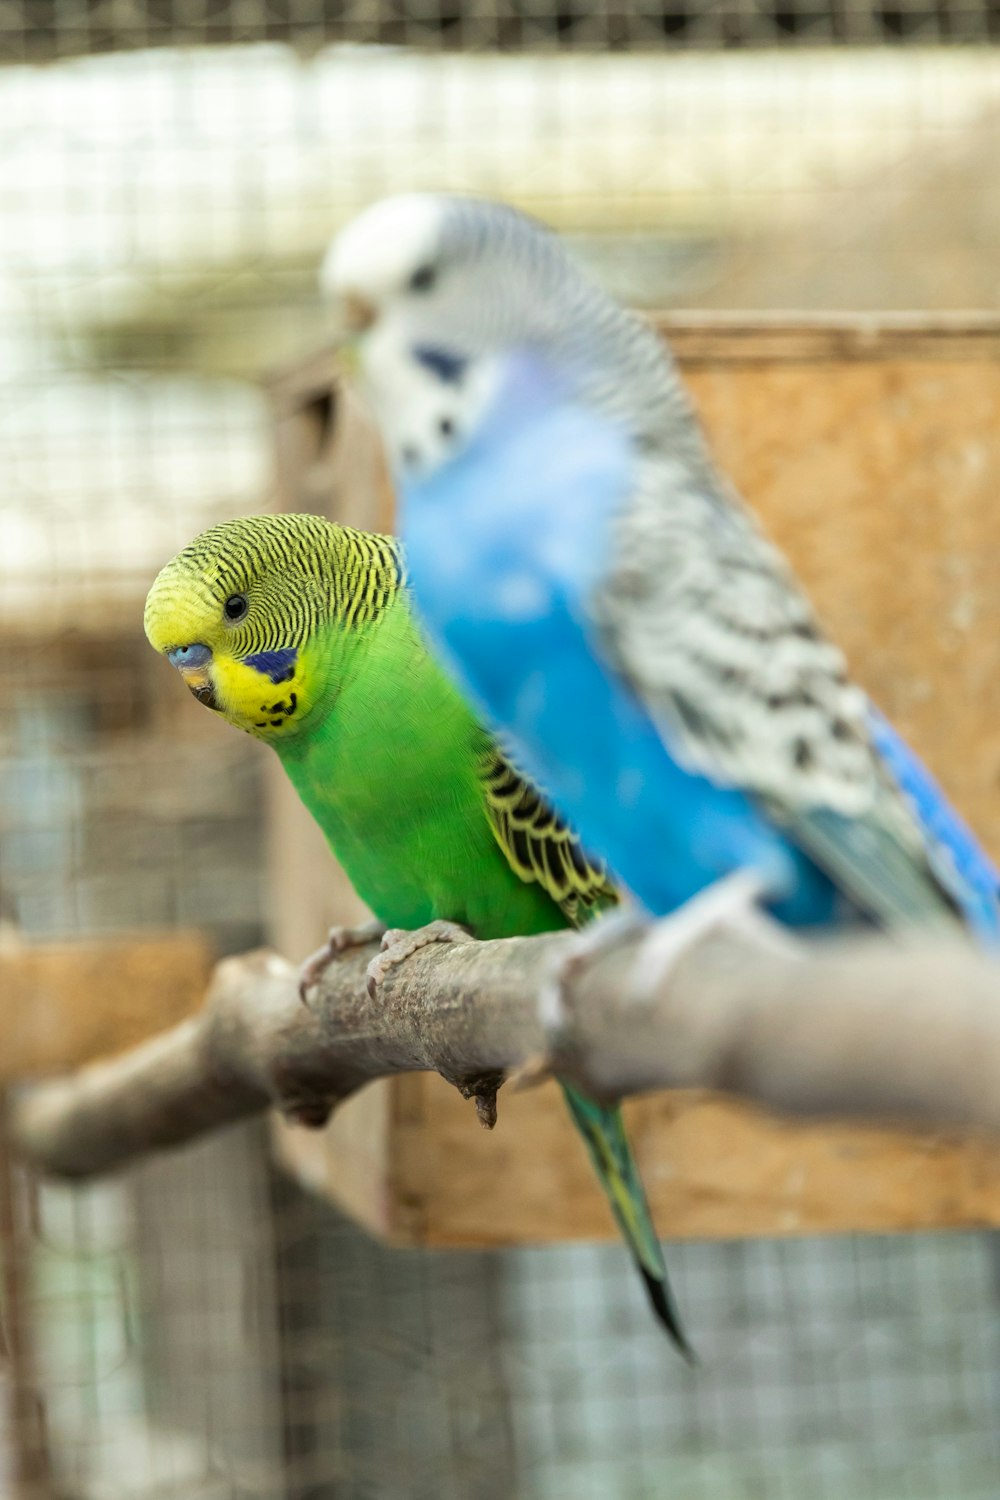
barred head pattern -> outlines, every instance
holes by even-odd
[[[160,652],[199,641],[214,646],[224,641],[226,654],[239,658],[306,643],[324,624],[338,623],[349,629],[362,627],[382,614],[403,583],[401,555],[394,539],[337,525],[317,515],[253,515],[218,525],[201,534],[161,570],[147,596],[144,623],[149,642]],[[226,618],[225,603],[235,595],[247,598],[246,615],[234,622]]]

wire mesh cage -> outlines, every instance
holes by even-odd
[[[778,312],[996,312],[1000,298],[1000,201],[990,187],[1000,116],[998,13],[991,0],[617,5],[508,0],[464,6],[392,0],[113,4],[95,0],[0,0],[0,621],[8,686],[0,730],[0,891],[6,940],[38,945],[199,927],[226,953],[292,932],[273,881],[272,789],[261,753],[182,699],[141,640],[141,600],[156,568],[206,524],[278,503],[264,374],[313,350],[321,321],[315,269],[330,233],[363,203],[403,187],[472,190],[509,198],[557,225],[618,296],[639,306]],[[672,1360],[634,1287],[624,1250],[585,1243],[484,1251],[386,1247],[276,1163],[267,1131],[245,1127],[91,1187],[42,1184],[5,1162],[0,1208],[6,1420],[0,1429],[0,1488],[17,1500],[324,1500],[329,1497],[657,1500],[801,1500],[993,1500],[1000,1486],[994,1238],[982,1232],[697,1241],[672,1247],[671,1267],[703,1360],[693,1373]],[[997,460],[969,437],[952,470]],[[323,508],[330,474],[313,472],[314,508]]]
[[[282,42],[304,47],[341,43],[465,50],[473,48],[552,50],[561,49],[657,50],[665,45],[682,48],[986,43],[996,40],[998,21],[991,0],[965,0],[944,4],[915,0],[834,4],[811,0],[763,4],[740,0],[724,4],[673,0],[664,4],[595,4],[588,0],[479,0],[473,4],[427,4],[420,0],[327,0],[315,7],[264,0],[235,0],[194,6],[149,0],[126,7],[90,0],[59,7],[47,0],[4,0],[1,25],[4,49],[10,58],[41,60],[78,53],[154,46]]]
[[[126,1192],[44,1193],[38,1215],[32,1311],[38,1327],[53,1495],[229,1497],[608,1495],[716,1497],[811,1493],[832,1500],[851,1494],[887,1497],[992,1496],[997,1474],[995,1258],[982,1234],[682,1246],[671,1257],[705,1364],[694,1377],[672,1359],[623,1272],[621,1251],[586,1247],[484,1254],[382,1249],[283,1178],[269,1181],[259,1154],[235,1136],[175,1162],[143,1168]]]

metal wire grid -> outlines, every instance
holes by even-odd
[[[653,1326],[618,1248],[459,1254],[381,1249],[284,1181],[267,1179],[257,1144],[238,1131],[177,1161],[151,1164],[112,1190],[44,1190],[38,1221],[34,1315],[41,1330],[53,1465],[67,1494],[87,1500],[433,1500],[663,1500],[930,1500],[994,1500],[1000,1478],[997,1414],[1000,1355],[993,1240],[976,1234],[671,1247],[672,1268],[704,1361],[696,1372],[682,1367]]]
[[[27,938],[38,940],[148,928],[203,927],[223,952],[248,947],[261,940],[262,827],[247,811],[259,805],[260,759],[238,737],[202,740],[197,722],[182,711],[188,706],[166,691],[158,699],[141,640],[116,643],[113,637],[103,647],[99,642],[60,653],[42,645],[19,646],[8,681],[12,704],[0,729],[0,891]]]
[[[88,1500],[160,1496],[199,1500],[222,1500],[251,1495],[275,1500],[283,1493],[282,1421],[273,1296],[270,1289],[272,1221],[268,1215],[263,1152],[253,1133],[236,1131],[173,1162],[157,1163],[131,1174],[127,1181],[81,1192],[45,1187],[38,1193],[33,1247],[34,1295],[30,1308],[42,1373],[50,1465],[61,1491]]]
[[[994,1300],[991,1245],[982,1235],[772,1243],[693,1245],[672,1249],[671,1261],[705,1364],[693,1377],[665,1364],[649,1328],[625,1318],[569,1256],[563,1293],[534,1295],[535,1335],[529,1334],[528,1394],[548,1396],[525,1404],[526,1418],[535,1425],[534,1478],[525,1491],[531,1496],[622,1494],[688,1496],[698,1500],[734,1495],[799,1500],[806,1491],[820,1500],[986,1495],[995,1489],[1000,1453],[992,1428],[997,1393],[997,1331],[988,1309]],[[563,1387],[552,1391],[553,1346],[562,1350]],[[625,1456],[616,1470],[601,1459],[608,1447]],[[632,1335],[624,1347],[607,1335],[624,1324]],[[598,1278],[615,1256],[609,1250],[594,1265]],[[548,1289],[560,1267],[550,1260],[543,1280]]]
[[[558,48],[547,60],[332,50],[306,62],[281,46],[82,60],[61,68],[0,71],[0,586],[12,710],[0,726],[0,885],[32,936],[207,921],[225,948],[250,946],[260,932],[258,762],[234,734],[203,738],[193,705],[150,686],[137,618],[154,567],[202,525],[263,503],[269,482],[264,405],[247,377],[316,337],[315,260],[333,225],[368,198],[408,185],[477,188],[515,198],[567,228],[632,301],[712,294],[729,248],[762,230],[818,236],[802,249],[820,302],[843,248],[822,221],[868,233],[859,205],[891,195],[903,239],[928,162],[947,173],[1000,101],[1000,75],[992,53],[601,57],[560,55],[571,48],[785,41],[986,36],[996,21],[993,5],[831,9],[685,6],[674,13],[491,6],[449,18],[444,6],[269,9],[264,3],[153,8],[0,0],[0,49],[36,59],[108,47],[275,36],[309,46],[327,37]],[[987,1500],[998,1494],[996,1313],[991,1239],[974,1235],[675,1247],[670,1260],[705,1366],[692,1376],[675,1363],[649,1319],[621,1250],[583,1247],[483,1256],[384,1251],[263,1169],[260,1141],[239,1133],[100,1189],[42,1191],[34,1241],[33,1323],[44,1353],[46,1409],[62,1500],[467,1500],[644,1500]],[[953,278],[952,298],[986,306],[1000,235],[987,226]],[[905,246],[897,285],[919,285],[924,227]],[[871,250],[843,296],[860,306],[879,269]]]
[[[93,58],[50,67],[0,70],[0,625],[18,630],[38,611],[70,629],[117,601],[120,621],[135,620],[144,590],[159,564],[204,525],[265,504],[270,482],[266,405],[251,380],[314,343],[322,326],[314,271],[336,224],[377,194],[412,187],[478,189],[516,200],[564,228],[618,293],[633,301],[818,306],[998,306],[1000,220],[980,186],[998,147],[1000,54],[987,51],[640,56],[452,57],[375,49],[330,49],[307,61],[276,45]]]
[[[519,50],[709,48],[863,44],[917,45],[993,42],[1000,34],[1000,12],[994,0],[724,0],[492,0],[319,0],[307,5],[300,0],[0,0],[0,60],[44,60],[82,53],[165,45],[226,44],[256,41],[291,41],[304,47],[336,42],[434,48]]]

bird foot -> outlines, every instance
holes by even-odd
[[[466,928],[457,923],[444,920],[435,920],[423,927],[410,931],[403,929],[390,929],[383,932],[382,939],[382,952],[370,961],[367,971],[367,987],[369,995],[374,999],[389,970],[404,962],[421,948],[437,943],[460,943],[470,941],[471,935]]]
[[[589,962],[601,954],[612,950],[637,929],[648,925],[648,920],[635,906],[626,906],[603,915],[581,932],[576,933],[557,957],[541,986],[539,994],[539,1016],[547,1034],[558,1032],[565,1018],[565,991],[572,978]],[[543,1059],[536,1057],[518,1069],[515,1075],[519,1087],[529,1086],[541,1076]]]
[[[669,916],[656,923],[638,951],[631,975],[631,989],[637,1001],[648,1002],[672,973],[686,954],[713,932],[728,932],[752,941],[763,950],[786,958],[802,954],[802,945],[788,931],[764,912],[758,902],[769,893],[766,883],[756,871],[740,870],[719,880],[688,901]]]
[[[326,943],[309,957],[301,966],[299,974],[299,995],[303,1003],[308,1004],[307,994],[320,980],[328,967],[339,955],[352,948],[366,945],[385,934],[385,925],[374,919],[355,925],[339,925],[331,928]]]

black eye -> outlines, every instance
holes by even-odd
[[[421,293],[428,291],[432,288],[437,278],[436,268],[430,264],[424,264],[413,272],[409,281],[409,288],[412,292]]]
[[[246,614],[249,606],[246,596],[241,594],[234,594],[225,601],[224,612],[228,621],[235,622],[241,620]]]

